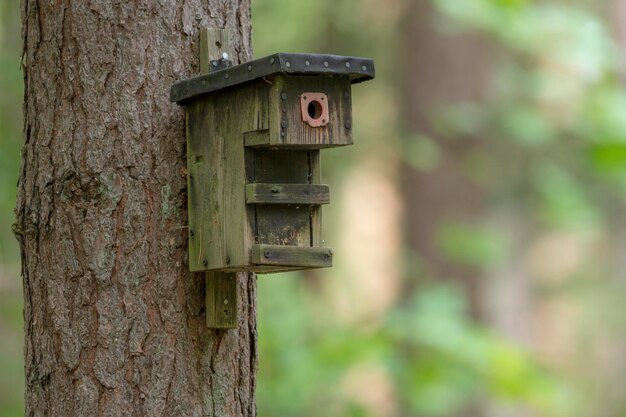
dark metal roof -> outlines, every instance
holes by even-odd
[[[177,82],[171,87],[170,100],[179,104],[194,97],[271,75],[280,74],[307,75],[348,75],[352,83],[356,83],[373,79],[375,75],[374,63],[372,59],[346,56],[310,54],[277,53],[272,55],[235,66],[215,71],[199,76]]]

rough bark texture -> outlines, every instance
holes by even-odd
[[[255,276],[239,275],[240,296],[239,329],[213,332],[205,326],[203,275],[187,273],[186,204],[184,110],[168,102],[170,84],[198,72],[198,30],[204,26],[231,28],[237,53],[236,62],[251,58],[249,0],[123,1],[22,0],[25,95],[24,145],[15,229],[22,248],[25,307],[26,416],[251,416],[255,414],[256,327]]]

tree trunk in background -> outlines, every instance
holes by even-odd
[[[451,137],[437,131],[437,118],[457,105],[477,101],[484,97],[489,81],[492,50],[485,40],[473,34],[444,35],[436,27],[439,17],[427,0],[411,2],[406,20],[401,51],[405,51],[402,56],[403,79],[400,85],[404,86],[401,98],[403,122],[409,132],[425,135],[432,139],[440,150],[441,161],[433,170],[417,170],[405,164],[403,176],[405,191],[406,237],[409,248],[419,257],[424,276],[451,281],[463,288],[473,316],[477,319],[480,309],[478,280],[480,272],[477,268],[457,263],[442,253],[438,244],[438,234],[445,223],[450,221],[471,224],[479,219],[484,208],[485,190],[471,180],[467,167],[472,154],[480,148],[480,139],[469,137]],[[472,402],[454,416],[478,417],[485,414],[480,404]],[[414,291],[404,291],[408,295]]]
[[[441,253],[437,243],[437,234],[443,224],[448,221],[471,223],[479,219],[484,206],[485,191],[470,178],[468,167],[469,157],[480,148],[480,138],[464,137],[453,137],[437,132],[436,119],[459,104],[475,102],[484,97],[488,86],[491,55],[490,47],[484,40],[473,34],[443,35],[436,27],[438,16],[426,0],[412,2],[407,18],[404,33],[403,61],[404,77],[401,85],[405,86],[401,99],[404,123],[409,132],[426,135],[434,141],[441,151],[441,162],[432,170],[418,170],[405,165],[404,175],[406,192],[404,192],[407,217],[406,239],[410,248],[423,259],[426,275],[438,278],[452,279],[466,288],[473,312],[477,314],[476,281],[479,271],[466,265],[456,263]]]
[[[187,273],[187,254],[184,110],[169,102],[170,84],[198,72],[198,32],[204,26],[230,28],[239,63],[251,57],[249,0],[147,2],[105,1],[22,1],[25,91],[23,156],[14,229],[22,248],[25,329],[26,407],[27,416],[253,416],[255,412],[256,330],[255,275],[240,274],[239,329],[213,332],[205,326],[203,275]]]

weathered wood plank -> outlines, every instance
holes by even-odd
[[[238,290],[236,273],[212,272],[206,272],[205,276],[206,288],[206,317],[207,327],[225,329],[237,327],[238,295]]]
[[[217,130],[219,103],[211,99],[199,101],[199,107],[204,111],[194,115],[195,128],[193,146],[188,146],[188,166],[192,166],[189,176],[194,178],[197,183],[192,198],[190,193],[189,211],[200,234],[194,241],[193,248],[197,250],[197,257],[190,244],[190,252],[194,261],[194,266],[205,270],[221,266],[228,257],[225,250],[224,230],[226,226],[224,215],[229,208],[222,197],[225,193],[225,169],[230,161],[223,159],[227,137]],[[207,272],[205,276],[206,293],[205,302],[207,327],[225,329],[237,327],[238,307],[238,287],[235,273]],[[234,53],[230,40],[229,32],[223,29],[203,28],[200,34],[200,72],[209,73],[210,59],[219,59],[224,52],[230,54]]]
[[[313,247],[319,247],[323,246],[322,229],[322,206],[310,206],[310,245]],[[321,184],[321,171],[320,150],[308,150],[309,174],[309,184]]]
[[[250,253],[250,260],[252,264],[259,265],[269,265],[299,267],[310,267],[319,268],[332,266],[333,251],[329,248],[320,248],[274,245],[259,244],[252,246]]]
[[[227,29],[205,28],[200,29],[200,46],[199,50],[200,58],[200,74],[209,74],[210,64],[210,60],[217,60],[221,58],[223,53],[227,53],[231,57],[234,52],[233,48],[231,46],[231,38],[230,33]]]
[[[270,145],[269,132],[268,128],[263,130],[257,130],[246,132],[244,134],[244,146],[249,147],[265,147]]]
[[[255,226],[256,238],[256,243],[285,245],[310,246],[310,216],[308,206],[304,205],[283,206],[279,205],[248,205],[256,210],[256,222]],[[302,184],[309,184],[309,172],[307,151],[299,150],[283,150],[260,148],[254,148],[255,159],[254,168],[255,173],[253,183]]]
[[[246,185],[246,200],[247,204],[288,204],[315,205],[328,204],[330,199],[328,186],[319,184],[269,184],[255,183]]]
[[[269,134],[270,146],[296,148],[317,149],[349,145],[353,144],[352,135],[351,86],[349,77],[345,76],[331,77],[327,76],[305,77],[288,76],[274,76],[270,107],[270,130]],[[302,120],[302,114],[300,100],[300,95],[307,92],[325,93],[328,99],[328,106],[330,119],[327,125],[318,127],[312,127]]]
[[[213,196],[220,196],[224,193],[222,152],[223,142],[215,138],[211,138],[207,133],[215,122],[214,118],[215,112],[212,100],[196,101],[187,108],[187,162],[189,242],[189,269],[194,272],[214,269],[221,266],[223,257],[223,242],[220,231],[223,229],[224,209],[222,200]]]

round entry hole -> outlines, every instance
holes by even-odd
[[[315,120],[319,119],[322,115],[322,106],[320,102],[315,100],[312,100],[308,105],[307,110],[308,114],[311,119]]]

